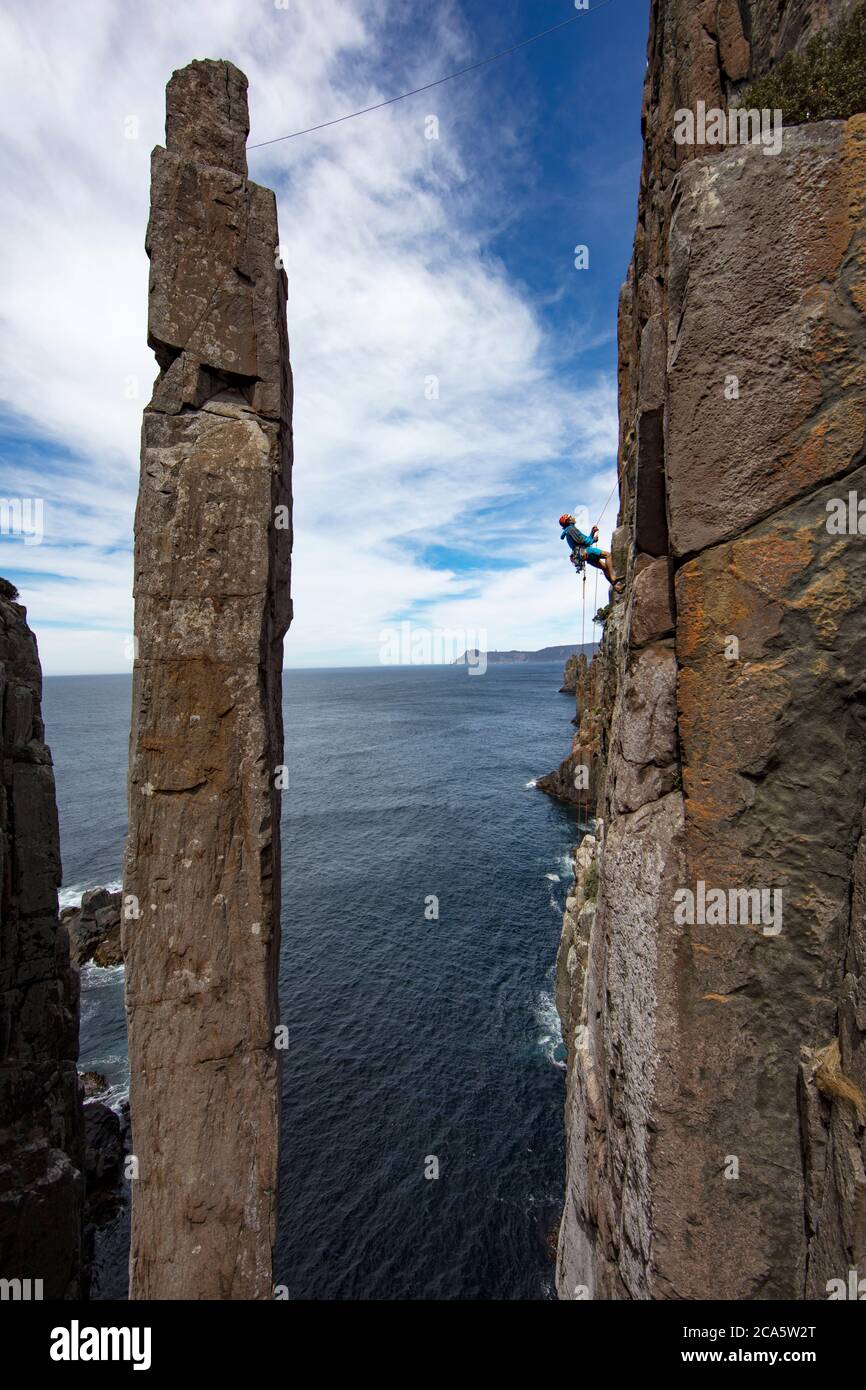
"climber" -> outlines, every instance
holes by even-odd
[[[567,540],[571,553],[570,559],[580,573],[584,561],[601,570],[617,593],[623,581],[614,575],[610,554],[602,550],[597,543],[599,532],[597,525],[593,526],[588,537],[576,527],[574,516],[564,513],[559,519],[559,524],[563,528],[561,538]]]

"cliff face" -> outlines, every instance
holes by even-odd
[[[576,694],[577,690],[578,670],[578,655],[576,653],[567,657],[563,675],[563,683],[559,693],[572,694]]]
[[[0,1278],[42,1281],[41,1296],[47,1299],[80,1298],[84,1188],[83,1118],[76,1066],[78,1051],[78,976],[69,963],[69,937],[59,922],[57,890],[62,880],[53,768],[41,716],[41,672],[35,639],[12,584],[0,579],[0,718],[2,722],[2,797],[0,801]]]
[[[601,821],[565,924],[557,991],[568,1041],[567,1188],[558,1254],[558,1288],[563,1298],[824,1298],[828,1280],[866,1273],[866,930],[864,689],[866,548],[862,534],[828,530],[828,503],[866,493],[866,116],[787,128],[774,157],[754,143],[717,149],[674,144],[676,110],[727,106],[731,96],[852,6],[844,3],[653,0],[644,105],[645,149],[633,259],[620,301],[620,514],[614,545],[618,572],[628,572],[627,592],[610,616],[597,666],[606,760],[596,800]],[[709,890],[766,890],[779,916],[689,913],[683,890],[698,897]],[[598,880],[593,912],[580,901],[589,872]]]
[[[135,549],[136,640],[123,929],[130,1053],[133,1146],[140,1170],[134,1187],[130,1296],[140,1298],[269,1298],[272,1293],[272,1245],[275,1238],[279,1101],[277,966],[279,943],[282,640],[290,620],[289,579],[290,532],[291,386],[285,313],[288,284],[279,260],[275,195],[247,179],[245,148],[248,124],[245,76],[228,62],[195,62],[174,74],[167,88],[166,148],[154,149],[147,249],[150,257],[149,338],[161,370],[144,417]]]
[[[577,727],[570,752],[556,770],[537,779],[536,787],[553,798],[573,805],[581,818],[595,814],[604,772],[604,748],[605,728],[602,716],[600,683],[601,665],[594,660],[589,662],[582,651],[578,656],[569,659],[562,693],[575,693],[576,713],[573,721]]]

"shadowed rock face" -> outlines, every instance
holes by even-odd
[[[597,811],[600,780],[603,768],[602,738],[603,733],[596,678],[600,673],[600,666],[595,661],[588,665],[586,655],[582,653],[570,660],[566,670],[566,693],[574,693],[576,698],[576,715],[573,721],[577,727],[570,753],[555,771],[538,777],[536,787],[553,798],[573,805],[577,809],[579,820],[592,815]],[[573,683],[567,680],[573,662]]]
[[[720,3],[653,2],[644,113],[646,142],[634,256],[620,302],[620,511],[616,542],[627,557],[627,595],[611,610],[594,679],[607,758],[598,775],[599,841],[590,848],[598,887],[594,910],[566,913],[557,994],[568,1042],[567,1187],[558,1258],[559,1296],[606,1298],[826,1298],[828,1280],[866,1274],[866,1107],[866,953],[863,940],[866,702],[864,698],[866,535],[827,529],[834,499],[866,498],[866,116],[787,129],[777,157],[752,146],[707,149],[675,145],[671,132],[676,108],[726,105],[732,93],[852,6],[848,3]],[[781,919],[687,920],[680,893],[701,883],[744,901],[747,889],[780,892]]]
[[[12,584],[0,579],[0,710],[2,714],[2,798],[0,802],[0,1278],[42,1280],[42,1298],[51,1299],[80,1298],[84,1188],[83,1121],[76,1066],[78,1051],[78,975],[69,963],[69,938],[57,915],[61,869],[53,768],[41,717],[41,672],[35,640]]]
[[[263,1299],[272,1295],[272,1248],[275,1235],[279,1093],[277,976],[280,890],[279,793],[274,782],[283,758],[281,679],[283,637],[289,623],[291,384],[285,314],[287,281],[279,262],[275,195],[246,179],[247,79],[228,62],[195,62],[173,75],[167,89],[167,147],[154,149],[147,247],[150,258],[149,339],[162,369],[144,416],[135,548],[136,642],[123,931],[130,1051],[133,1148],[140,1167],[133,1198],[131,1297]]]

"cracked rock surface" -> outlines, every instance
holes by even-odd
[[[78,1299],[82,1293],[84,1178],[84,1138],[82,1104],[77,1071],[79,1011],[78,973],[70,964],[69,937],[57,914],[61,864],[53,766],[41,715],[42,676],[36,642],[12,584],[0,578],[0,721],[2,728],[0,807],[0,1278],[42,1281],[43,1299]]]
[[[286,320],[287,280],[279,262],[275,195],[247,179],[245,149],[248,121],[245,76],[229,62],[196,62],[174,74],[167,88],[166,147],[154,150],[147,246],[150,258],[149,339],[161,370],[143,418],[140,484],[135,529],[135,660],[129,782],[129,833],[125,857],[123,941],[130,1047],[132,1138],[140,1174],[133,1187],[131,1297],[141,1298],[266,1299],[272,1296],[272,1252],[276,1229],[279,1080],[277,970],[280,933],[280,795],[274,782],[283,759],[281,680],[283,638],[289,624],[291,419],[292,399]]]
[[[619,304],[620,510],[613,545],[627,589],[611,610],[591,680],[602,754],[595,771],[594,904],[567,909],[556,986],[567,1047],[567,1178],[558,1257],[559,1296],[611,1299],[826,1299],[828,1281],[866,1270],[866,965],[863,947],[866,670],[866,536],[827,528],[828,504],[866,491],[866,116],[785,128],[777,156],[756,145],[705,148],[675,145],[671,129],[678,108],[725,107],[741,88],[852,8],[848,1],[652,0],[644,106],[645,148],[633,258]],[[765,888],[782,893],[782,931],[768,935],[761,920],[683,921],[674,895],[699,884],[736,893]]]

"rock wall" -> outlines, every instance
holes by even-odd
[[[743,86],[853,6],[830,0],[652,0],[644,108],[645,148],[633,260],[620,299],[620,510],[614,548],[627,591],[610,615],[597,665],[606,758],[596,798],[601,822],[589,850],[598,893],[591,914],[575,899],[565,921],[557,988],[568,1047],[566,1196],[558,1250],[558,1289],[562,1298],[802,1299],[827,1297],[828,1280],[866,1274],[866,946],[864,942],[866,759],[864,688],[866,537],[828,530],[828,503],[866,492],[866,116],[790,127],[774,157],[757,145],[678,146],[672,138],[676,110],[726,106]],[[751,915],[689,914],[683,895],[700,884],[751,905]],[[740,889],[780,893],[780,918],[759,915]]]
[[[197,61],[174,74],[167,88],[166,147],[153,150],[150,217],[146,245],[150,257],[149,340],[161,369],[143,419],[140,486],[135,527],[135,660],[129,786],[129,835],[125,860],[123,944],[130,1053],[133,1147],[140,1169],[133,1191],[131,1297],[139,1298],[264,1299],[272,1295],[272,1253],[276,1224],[279,1069],[276,1046],[280,889],[280,768],[283,758],[281,679],[283,637],[289,623],[291,388],[286,322],[287,279],[280,263],[275,195],[247,179],[245,148],[248,126],[246,77],[229,62]]]
[[[0,722],[2,726],[2,794],[0,798],[0,1278],[40,1281],[44,1299],[73,1299],[81,1296],[84,1186],[83,1120],[76,1065],[78,1053],[78,977],[69,960],[69,940],[57,917],[61,866],[53,768],[41,715],[42,678],[36,643],[13,585],[0,578]]]
[[[580,653],[578,657],[570,658],[566,674],[573,663],[573,679],[565,681],[570,688],[561,693],[575,693],[576,713],[573,722],[577,728],[570,752],[557,769],[538,778],[536,784],[538,789],[555,799],[575,806],[581,820],[594,814],[598,806],[599,791],[604,771],[604,741],[605,733],[599,684],[601,664]]]

